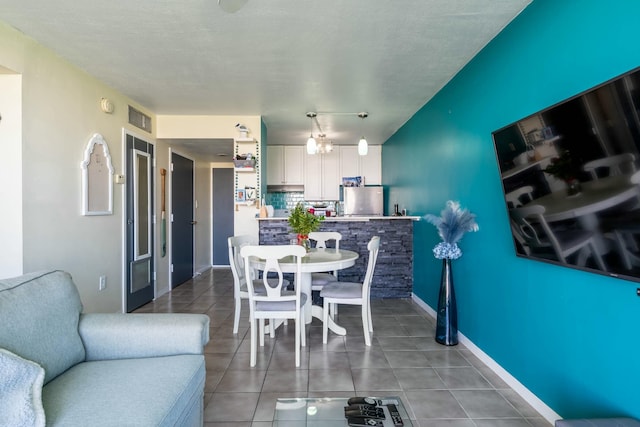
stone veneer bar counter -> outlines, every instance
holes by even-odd
[[[322,222],[319,231],[336,231],[342,234],[340,248],[355,251],[361,255],[353,267],[338,271],[339,281],[362,282],[366,270],[368,259],[367,245],[372,236],[380,236],[381,245],[373,278],[371,292],[372,298],[410,298],[413,286],[413,222],[420,217],[400,216],[380,216],[376,217],[329,217]],[[291,232],[286,216],[282,218],[259,218],[259,243],[267,245],[272,244],[287,244],[297,236]]]

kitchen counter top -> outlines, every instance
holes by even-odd
[[[398,220],[405,219],[417,221],[422,218],[419,216],[337,216],[335,217],[325,217],[325,222],[330,221],[342,222],[347,221],[357,221],[384,220]],[[288,217],[277,217],[255,218],[260,221],[269,220],[288,220]]]

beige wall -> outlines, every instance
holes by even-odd
[[[116,174],[124,173],[123,130],[127,131],[155,145],[156,167],[154,174],[156,209],[158,220],[160,211],[160,168],[168,169],[171,146],[160,138],[236,138],[235,123],[242,122],[255,132],[251,135],[259,140],[260,116],[156,116],[150,111],[79,69],[19,32],[0,21],[0,79],[2,126],[9,122],[1,131],[0,165],[0,193],[3,207],[8,206],[12,209],[0,209],[0,240],[4,242],[0,258],[0,278],[43,269],[62,269],[70,272],[79,289],[86,312],[117,312],[123,309],[124,295],[123,274],[124,228],[124,185],[114,184],[113,216],[82,216],[81,211],[82,192],[80,166],[87,143],[94,133],[100,133],[107,142]],[[201,161],[190,153],[185,153],[196,160],[195,174],[198,224],[195,246],[195,270],[200,271],[211,266],[211,167],[230,167]],[[156,296],[169,290],[169,257],[160,257],[160,234],[156,228]],[[128,124],[128,104],[152,117],[157,135],[149,134]],[[116,107],[113,114],[102,113],[99,100],[104,97],[110,99]],[[99,277],[103,275],[107,276],[107,289],[98,292]],[[14,101],[7,101],[9,92]]]
[[[0,185],[18,187],[22,178],[21,195],[12,190],[7,206],[22,205],[23,249],[21,254],[24,272],[48,269],[62,269],[70,272],[79,288],[85,311],[116,312],[122,309],[122,240],[123,232],[122,185],[114,185],[114,214],[105,216],[81,216],[81,172],[80,165],[87,142],[93,133],[101,133],[109,147],[116,173],[122,173],[122,129],[127,127],[127,105],[131,104],[152,116],[150,112],[67,62],[4,23],[0,23],[0,66],[13,70],[22,78],[22,127],[21,149],[22,163],[14,164],[16,179],[3,180]],[[111,99],[115,106],[114,114],[105,114],[99,109],[102,96]],[[107,275],[107,289],[98,292],[98,280],[101,275]],[[1,147],[0,157],[5,157],[5,148]]]

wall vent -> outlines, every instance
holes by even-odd
[[[129,109],[128,113],[129,119],[128,118],[129,123],[133,125],[150,133],[152,132],[152,127],[151,118],[140,111],[129,105],[128,107]]]

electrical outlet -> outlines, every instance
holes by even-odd
[[[106,286],[106,276],[100,276],[99,281],[99,291],[101,291],[105,290]]]

